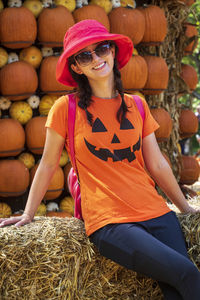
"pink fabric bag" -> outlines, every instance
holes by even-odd
[[[69,145],[71,160],[72,167],[69,172],[67,182],[68,180],[68,187],[71,194],[75,202],[74,216],[79,219],[83,220],[81,209],[81,198],[80,187],[78,177],[78,172],[76,164],[75,156],[74,141],[75,115],[76,117],[76,104],[75,99],[73,94],[69,94],[71,95],[68,95],[69,99],[68,110],[68,129],[69,141]],[[144,123],[145,115],[145,114],[142,102],[139,96],[134,95],[133,98],[135,101],[142,118]]]

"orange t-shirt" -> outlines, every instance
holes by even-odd
[[[124,121],[121,125],[115,117],[121,103],[121,99],[120,95],[112,99],[107,99],[92,97],[92,103],[88,109],[93,114],[93,126],[91,127],[87,121],[85,112],[77,104],[74,139],[75,145],[75,155],[80,181],[82,214],[84,219],[87,236],[91,234],[98,229],[110,223],[121,223],[142,221],[154,218],[162,215],[170,211],[164,199],[156,191],[154,182],[150,177],[145,170],[142,152],[142,139],[156,130],[159,126],[153,118],[147,105],[146,101],[142,99],[145,115],[145,120],[143,121],[137,107],[131,95],[125,95],[125,100],[129,110]],[[68,96],[63,96],[55,102],[49,113],[46,126],[52,128],[66,140],[65,144],[69,154],[67,129],[68,109]],[[79,102],[77,96],[75,101]]]

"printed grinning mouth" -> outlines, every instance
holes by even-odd
[[[104,161],[107,161],[109,157],[112,158],[113,162],[120,161],[124,161],[122,160],[126,159],[130,162],[131,162],[136,158],[135,153],[135,151],[137,151],[140,149],[141,145],[141,140],[140,136],[136,144],[132,146],[126,148],[114,150],[113,153],[108,149],[106,148],[101,148],[98,150],[94,149],[97,147],[91,144],[84,138],[85,143],[89,151],[94,155],[100,159]]]

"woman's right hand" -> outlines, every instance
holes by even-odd
[[[3,227],[9,225],[14,225],[18,227],[32,222],[32,219],[28,214],[24,213],[20,216],[5,218],[0,218],[0,227]]]

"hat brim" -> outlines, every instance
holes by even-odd
[[[133,44],[130,38],[126,36],[119,34],[113,34],[109,33],[107,34],[104,33],[103,35],[96,35],[88,37],[83,38],[78,44],[78,42],[73,44],[69,50],[69,48],[63,51],[63,52],[59,58],[56,68],[56,80],[65,85],[73,87],[77,87],[77,83],[74,80],[69,70],[68,63],[68,58],[76,53],[82,49],[94,43],[100,42],[106,40],[114,41],[116,44],[118,48],[118,52],[116,57],[118,64],[118,68],[120,69],[124,66],[125,66],[131,57],[133,52]]]

